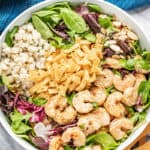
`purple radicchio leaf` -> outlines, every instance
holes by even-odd
[[[99,33],[100,31],[100,26],[97,21],[97,14],[95,13],[87,13],[89,14],[84,14],[83,17],[91,29],[94,33]]]
[[[76,12],[82,16],[85,14],[88,14],[89,12],[88,7],[85,5],[80,5],[76,7],[75,10]]]
[[[3,112],[5,112],[7,114],[11,113],[13,110],[14,106],[14,102],[15,94],[14,94],[5,86],[1,85],[0,88],[0,107],[2,108]]]
[[[103,56],[106,57],[112,57],[115,53],[113,50],[108,47],[104,48]]]
[[[63,26],[61,28],[61,24],[59,25],[55,28],[54,28],[49,24],[48,24],[51,30],[57,35],[62,38],[66,40],[69,40],[69,36],[68,35],[65,31],[66,28]],[[58,29],[59,29],[59,30],[58,31]]]
[[[94,33],[99,33],[100,31],[100,25],[98,23],[98,14],[97,13],[93,13],[89,12],[88,7],[84,5],[79,5],[81,6],[77,6],[75,9],[76,12],[82,16],[91,29]]]
[[[40,122],[44,120],[46,116],[44,109],[45,108],[41,106],[37,106],[33,104],[23,100],[22,100],[18,101],[18,103],[16,104],[16,108],[20,113],[25,114],[28,112],[33,114],[32,115],[30,119],[30,122]]]
[[[67,129],[73,127],[75,127],[77,124],[77,120],[75,120],[75,121],[67,125],[63,126],[59,126],[49,131],[49,136],[55,136],[62,133],[63,132]]]
[[[51,130],[49,130],[47,134],[49,137],[58,135],[65,131],[67,129],[73,127],[77,125],[77,120],[76,120],[70,124],[63,126],[59,126]],[[33,144],[34,144],[39,148],[41,149],[39,150],[48,150],[49,143],[49,139],[47,140],[45,140],[41,137],[33,137],[32,135],[28,136],[30,137]]]
[[[122,40],[118,40],[117,43],[118,47],[119,45],[122,50],[123,50],[125,55],[131,55],[132,51],[132,50],[129,46],[127,42]]]
[[[128,70],[122,68],[122,69],[119,70],[120,73],[122,78],[123,78],[130,73]]]
[[[49,145],[49,141],[45,141],[43,138],[39,137],[34,137],[30,135],[30,138],[33,144],[39,148],[41,150],[48,150]]]
[[[61,23],[55,26],[55,29],[58,31],[63,31],[67,30],[67,27],[64,22],[61,22]]]

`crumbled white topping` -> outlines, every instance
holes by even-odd
[[[32,85],[31,81],[28,80],[30,70],[39,69],[44,69],[44,65],[45,61],[44,55],[45,51],[54,52],[55,48],[50,45],[47,40],[42,39],[41,34],[36,31],[31,23],[30,23],[20,26],[18,31],[15,35],[14,41],[14,46],[12,47],[8,47],[6,43],[2,43],[0,51],[1,51],[0,73],[1,74],[9,77],[9,79],[11,83],[15,87],[24,93],[28,96],[28,94],[27,89]]]

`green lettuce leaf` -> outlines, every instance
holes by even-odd
[[[100,17],[98,19],[99,24],[103,27],[106,28],[112,27],[112,24],[111,17],[107,16],[109,17],[104,18]]]
[[[76,93],[74,92],[69,95],[66,95],[67,99],[67,103],[70,105],[72,105],[72,101],[74,96],[75,96]]]
[[[31,116],[32,115],[28,113],[24,115],[23,115],[19,112],[15,110],[15,111],[10,114],[11,123],[11,127],[13,131],[17,134],[24,134],[31,130],[33,129],[28,125],[28,122]]]
[[[125,60],[127,59],[121,59],[120,62],[123,68],[127,69],[128,70],[132,70],[130,71],[135,70],[135,68],[138,69],[142,69],[149,70],[150,68],[150,63],[148,61],[141,58],[142,59],[131,59]]]
[[[133,124],[137,124],[141,122],[145,119],[146,115],[146,112],[142,112],[140,113],[136,112],[130,119],[133,123]]]
[[[143,98],[142,99],[143,104],[146,104],[149,100],[150,102],[150,81],[142,81],[140,84],[138,91],[139,95]]]
[[[138,54],[142,54],[143,51],[141,47],[140,48],[140,44],[139,41],[135,41],[132,43],[132,47],[133,49],[135,54],[137,55]]]
[[[64,145],[64,150],[74,150],[74,149],[67,145],[65,147]]]
[[[35,98],[31,99],[33,98],[29,98],[29,102],[30,102],[38,106],[44,106],[42,105],[46,104],[47,100],[43,98],[37,97]]]
[[[16,26],[10,31],[8,31],[8,34],[7,32],[5,40],[6,44],[10,47],[13,47],[14,44],[13,41],[15,35],[18,31],[19,28],[20,27]]]
[[[87,138],[87,144],[96,143],[96,144],[100,144],[104,150],[110,150],[115,148],[119,145],[118,144],[113,138],[111,135],[105,132],[99,132],[99,133],[92,135]]]
[[[87,5],[89,10],[92,12],[96,12],[100,13],[101,12],[101,8],[97,5],[93,4],[89,4]]]

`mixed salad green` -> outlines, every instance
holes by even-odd
[[[122,27],[117,28],[112,24],[116,17],[103,13],[98,5],[92,4],[83,4],[75,6],[67,2],[59,2],[32,13],[32,18],[28,21],[31,22],[37,31],[41,34],[42,38],[46,40],[56,48],[66,49],[71,47],[75,42],[76,37],[80,37],[89,41],[92,43],[95,43],[97,33],[102,33],[105,37],[104,43],[109,40],[113,40],[113,36],[116,32],[120,32]],[[40,149],[43,150],[47,150],[53,136],[56,136],[61,134],[68,128],[77,126],[77,120],[69,124],[65,125],[57,125],[55,121],[53,128],[48,131],[48,139],[44,140],[43,138],[36,135],[33,127],[39,122],[43,122],[48,119],[44,109],[44,105],[46,104],[47,100],[41,97],[27,97],[18,93],[14,93],[14,91],[5,75],[0,75],[0,106],[2,110],[6,115],[10,123],[12,129],[19,137],[23,138]],[[127,113],[126,117],[128,117],[133,123],[135,127],[144,120],[146,115],[146,112],[150,105],[150,51],[143,50],[140,46],[139,41],[129,41],[127,42],[118,40],[117,43],[123,51],[119,56],[121,55],[120,59],[118,60],[121,65],[121,69],[114,69],[113,71],[121,76],[122,74],[133,73],[137,72],[140,70],[142,70],[145,76],[146,80],[141,82],[138,89],[138,93],[137,100],[135,105],[130,107],[126,106]],[[64,150],[84,150],[88,146],[95,145],[100,145],[103,150],[112,150],[117,148],[127,137],[117,141],[109,132],[107,128],[102,131],[96,132],[92,134],[87,136],[85,145],[80,147],[75,147],[71,142],[64,146]],[[114,51],[108,47],[103,47],[103,61],[100,67],[109,68],[113,69],[109,65],[105,63],[105,59],[114,55],[119,55]],[[9,47],[13,47],[14,44],[13,39],[19,28],[17,25],[12,30],[8,32],[6,36],[5,41]],[[75,95],[76,95],[76,91],[72,92],[73,93],[66,94],[67,100],[68,105],[72,106],[72,101]],[[112,86],[106,89],[107,96],[117,90],[114,86]],[[94,101],[93,106],[95,110],[100,106]],[[106,31],[103,33],[103,28]],[[84,129],[84,126],[79,127]],[[131,132],[133,131],[129,131],[128,136]],[[138,55],[141,57],[135,57]]]

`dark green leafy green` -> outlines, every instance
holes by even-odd
[[[13,46],[13,40],[15,35],[18,31],[19,27],[17,26],[16,26],[10,31],[8,31],[8,33],[6,35],[5,41],[8,46],[11,47]]]
[[[59,47],[62,47],[63,43],[63,39],[60,37],[54,35],[50,41],[53,46],[61,48]]]
[[[133,49],[135,54],[138,55],[138,54],[142,56],[144,60],[149,61],[150,61],[150,51],[145,50],[141,48],[139,41],[135,41],[132,43],[132,47]]]
[[[133,49],[135,54],[142,54],[143,51],[140,45],[139,41],[134,41],[132,45]]]
[[[98,20],[99,23],[102,27],[107,28],[112,27],[111,17],[105,17],[107,18],[99,17]]]
[[[149,101],[150,101],[150,81],[142,81],[140,85],[138,90],[138,94],[142,97],[142,103],[145,104]]]
[[[85,22],[83,18],[78,14],[74,11],[66,8],[62,8],[64,9],[61,9],[61,15],[67,27],[71,30],[75,31],[77,33],[82,33],[86,31],[87,29],[86,23]]]
[[[0,85],[4,85],[3,80],[1,75],[0,78]]]
[[[94,43],[96,40],[96,36],[94,34],[85,32],[85,34],[84,32],[82,36],[89,41]]]
[[[32,115],[28,113],[24,115],[23,115],[17,111],[16,110],[10,114],[10,118],[12,122],[11,123],[11,127],[13,131],[17,134],[24,134],[33,129],[28,125],[29,120],[31,116]]]
[[[59,13],[53,13],[55,14],[44,16],[46,17],[42,17],[42,19],[45,23],[49,23],[52,27],[54,27],[59,24],[59,23],[62,19]]]
[[[53,37],[53,33],[52,32],[47,25],[47,24],[42,21],[38,16],[34,15],[32,15],[32,20],[33,24],[37,31],[41,34],[44,39],[48,39],[52,37]]]
[[[97,5],[93,4],[89,4],[87,5],[89,10],[93,12],[97,12],[100,13],[101,11],[100,7]]]
[[[146,116],[146,112],[139,113],[137,112],[135,113],[134,114],[130,119],[133,123],[133,124],[137,124],[143,121],[144,120]]]
[[[98,109],[99,106],[97,102],[92,102],[92,105],[94,109]]]
[[[70,105],[72,105],[72,101],[74,97],[76,94],[75,92],[71,93],[70,95],[66,95],[67,99],[67,103]]]
[[[86,143],[87,141],[87,145],[88,144],[92,143],[95,144],[93,143],[100,144],[104,150],[110,150],[115,148],[119,145],[118,144],[113,138],[111,135],[105,132],[99,132],[99,133],[92,135],[91,135],[88,137]]]
[[[114,86],[113,86],[106,88],[106,91],[107,95],[108,95],[115,91],[115,90]]]
[[[141,58],[142,59],[131,59],[125,60],[127,59],[121,59],[120,62],[123,68],[127,69],[128,70],[135,70],[135,68],[138,69],[142,69],[149,70],[150,68],[150,63],[148,61]]]
[[[47,10],[56,10],[60,11],[61,8],[66,8],[71,9],[69,3],[67,2],[58,2],[45,8]]]
[[[64,150],[74,150],[74,149],[67,145],[65,147],[64,145]]]
[[[133,107],[126,106],[126,110],[132,115],[136,114],[135,113],[135,111]]]
[[[46,104],[47,100],[43,98],[37,97],[35,98],[31,99],[33,98],[29,98],[29,102],[30,102],[38,106],[44,106],[42,105]]]
[[[33,129],[29,126],[21,122],[13,122],[11,125],[13,131],[17,134],[23,134]]]
[[[136,68],[141,68],[147,70],[149,70],[150,68],[150,64],[147,60],[141,59],[137,59],[136,62]]]
[[[150,62],[150,51],[143,51],[142,56],[143,58],[149,62]]]
[[[126,66],[124,66],[128,68],[128,70],[134,70],[136,64],[136,60],[134,59],[130,59],[126,61]]]
[[[115,32],[119,32],[119,29],[116,28],[112,26],[110,26],[107,28],[107,32],[110,34],[111,34]]]
[[[55,11],[47,10],[39,10],[41,11],[34,12],[33,15],[37,15],[39,17],[47,17],[45,16],[56,14],[56,12]]]

